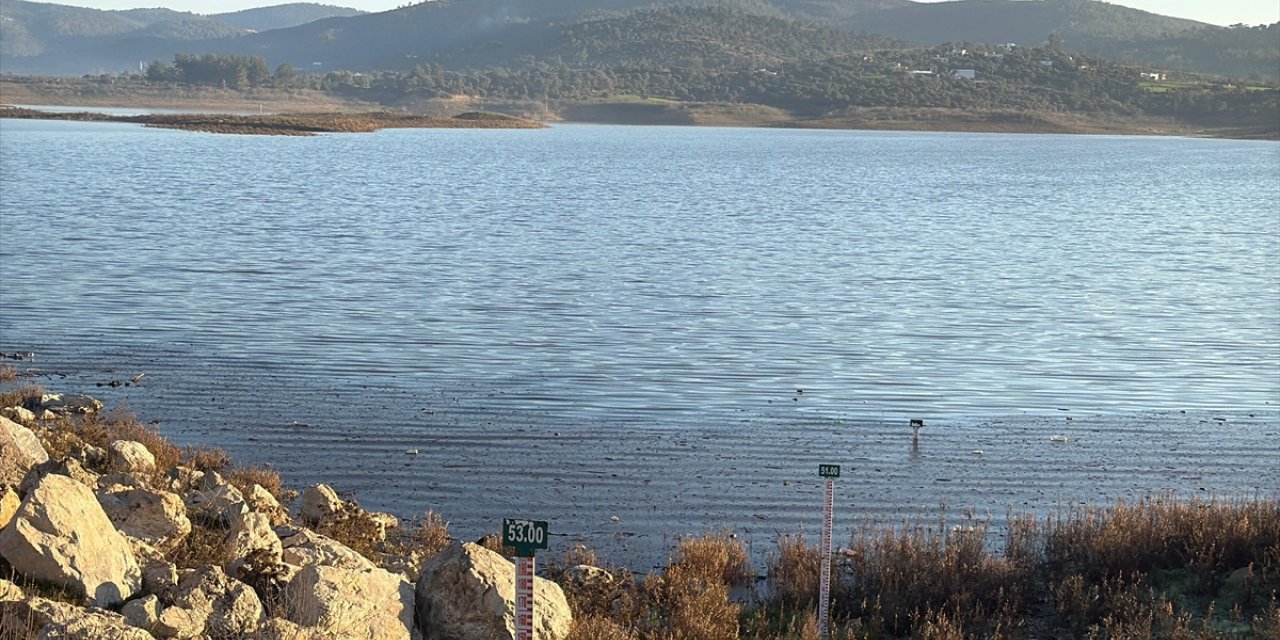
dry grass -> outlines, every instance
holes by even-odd
[[[51,458],[60,459],[73,457],[84,460],[87,468],[100,473],[109,471],[106,458],[101,455],[114,440],[126,440],[140,442],[153,454],[157,465],[149,475],[154,479],[160,478],[177,465],[180,457],[180,450],[154,430],[144,425],[126,409],[118,408],[106,413],[60,416],[53,420],[43,422],[36,431]],[[99,450],[93,456],[88,452]]]
[[[943,518],[931,524],[917,518],[897,527],[865,527],[851,542],[852,553],[844,567],[835,594],[837,613],[861,619],[894,634],[906,634],[930,624],[934,630],[967,624],[984,627],[1020,608],[1031,577],[1027,571],[1005,558],[993,556],[986,548],[987,522],[968,519],[953,527]],[[945,623],[939,616],[946,613]]]
[[[1095,581],[1109,577],[1163,569],[1191,568],[1207,578],[1216,573],[1253,565],[1270,574],[1280,571],[1280,503],[1263,500],[1240,502],[1201,499],[1179,500],[1174,495],[1160,495],[1129,503],[1121,500],[1109,507],[1083,507],[1060,515],[1046,526],[1043,561],[1050,567],[1062,572],[1080,572]]]
[[[767,559],[768,581],[771,599],[785,608],[802,608],[812,606],[817,602],[819,589],[819,572],[821,568],[822,554],[817,547],[808,545],[802,533],[782,535],[777,542],[777,551],[770,553]]]
[[[131,440],[141,443],[152,453],[156,461],[155,477],[162,477],[179,464],[182,451],[154,430],[144,425],[125,409],[117,409],[109,413],[106,428],[113,439]]]
[[[166,554],[167,559],[181,569],[196,568],[215,565],[221,566],[231,559],[225,546],[226,531],[220,527],[212,526],[193,520],[191,532],[175,547]]]
[[[0,408],[18,406],[33,410],[39,406],[39,400],[47,391],[39,385],[31,384],[27,384],[14,389],[10,389],[5,391],[0,391]]]
[[[283,501],[283,491],[282,480],[279,472],[268,467],[234,465],[224,475],[225,480],[247,495],[255,484],[260,485],[279,501]]]
[[[606,617],[594,616],[575,617],[571,631],[565,640],[639,640],[638,634],[633,630],[624,627]]]
[[[18,377],[18,372],[16,368],[10,365],[4,364],[0,364],[0,383],[7,383],[16,381]],[[12,405],[3,405],[7,407]]]
[[[181,456],[181,464],[188,467],[204,472],[212,471],[221,473],[232,463],[228,454],[222,449],[217,447],[195,446],[187,446],[182,449]]]
[[[730,530],[721,530],[702,536],[684,538],[679,542],[674,562],[668,566],[668,572],[674,568],[686,572],[700,580],[709,583],[719,583],[731,588],[748,584],[754,575],[746,548]]]
[[[381,565],[384,561],[382,556],[386,539],[385,530],[370,514],[362,510],[348,510],[336,517],[325,520],[314,528],[316,532],[333,539],[359,553],[377,565]]]
[[[413,528],[410,534],[410,540],[412,544],[412,550],[421,553],[424,559],[428,559],[436,555],[452,542],[448,532],[449,524],[443,517],[428,509],[422,521]]]

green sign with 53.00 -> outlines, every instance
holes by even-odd
[[[503,546],[514,548],[519,556],[533,556],[536,550],[548,548],[548,522],[523,519],[504,519],[502,529]]]

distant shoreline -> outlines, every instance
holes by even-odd
[[[804,115],[757,104],[685,103],[657,99],[584,102],[548,106],[459,100],[435,100],[409,105],[385,105],[344,99],[317,92],[264,90],[241,92],[229,89],[197,88],[177,93],[170,91],[112,93],[90,96],[9,80],[0,80],[0,103],[95,108],[176,109],[202,114],[228,113],[251,114],[308,119],[375,114],[389,122],[391,118],[419,123],[399,125],[436,127],[457,125],[447,120],[457,113],[482,111],[503,113],[526,122],[682,126],[718,126],[890,131],[1167,136],[1280,141],[1280,114],[1248,122],[1229,121],[1192,123],[1171,118],[1138,114],[1024,111],[894,107],[853,107],[835,113]],[[145,124],[164,127],[180,114],[153,114]],[[355,126],[349,121],[338,127]],[[57,119],[71,119],[59,113]]]
[[[194,113],[178,114],[113,115],[86,111],[74,112],[54,112],[18,107],[0,108],[0,118],[135,123],[153,127],[226,134],[308,136],[320,133],[365,133],[387,128],[542,128],[542,123],[493,113],[469,112],[450,117],[432,117],[373,112],[357,114],[331,113],[242,115]]]

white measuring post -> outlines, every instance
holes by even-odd
[[[831,557],[833,529],[834,481],[841,474],[839,465],[821,464],[819,468],[819,475],[826,479],[824,496],[823,523],[820,545],[820,572],[818,614],[818,625],[821,638],[826,639],[830,637],[830,601]]]
[[[516,549],[515,578],[515,640],[534,640],[534,580],[536,564],[535,557],[536,550],[548,548],[548,522],[522,519],[504,519],[502,530],[503,545]]]

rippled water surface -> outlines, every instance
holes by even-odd
[[[330,480],[372,506],[407,515],[436,507],[469,535],[520,509],[550,515],[560,529],[646,561],[673,533],[729,524],[773,532],[807,521],[817,461],[846,461],[861,485],[848,510],[887,515],[946,500],[1000,511],[1161,489],[1276,494],[1280,371],[1280,147],[1273,143],[1183,139],[560,126],[538,131],[399,131],[306,138],[218,136],[123,125],[0,120],[0,352],[33,351],[47,387],[95,393],[128,406],[179,441],[219,443],[244,460],[277,465],[295,482]],[[925,449],[908,453],[909,417],[927,419]],[[146,372],[143,384],[115,389],[94,385]],[[1050,448],[1047,438],[1071,434],[1071,445]]]

